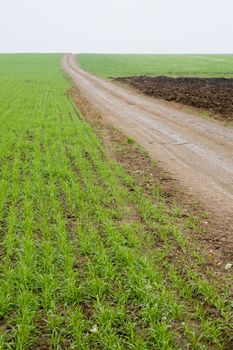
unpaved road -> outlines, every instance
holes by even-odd
[[[207,210],[214,212],[226,222],[232,222],[233,212],[233,129],[222,126],[214,121],[203,119],[195,115],[184,112],[180,109],[155,99],[141,95],[95,76],[79,68],[74,55],[68,54],[63,57],[63,68],[75,82],[81,91],[94,105],[104,118],[133,138],[147,150],[156,159],[162,162],[165,168],[190,192],[203,202]]]

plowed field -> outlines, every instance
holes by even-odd
[[[117,78],[116,80],[130,85],[147,95],[164,99],[168,101],[173,101],[206,110],[210,112],[218,115],[218,117],[227,118],[233,121],[233,79],[229,78],[186,78],[182,77],[178,78],[164,77],[157,77],[141,76],[137,77],[133,76],[134,77]]]

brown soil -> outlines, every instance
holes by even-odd
[[[215,114],[215,118],[226,118],[233,121],[233,79],[221,78],[174,78],[163,76],[159,77],[140,76],[136,77],[123,77],[114,79],[117,81],[128,84],[142,92],[146,95],[152,96],[169,101],[173,101],[194,107],[207,110],[208,111]]]

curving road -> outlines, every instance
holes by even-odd
[[[159,100],[141,95],[95,76],[81,69],[77,64],[75,55],[68,54],[63,56],[62,64],[63,68],[70,76],[82,92],[102,114],[104,118],[133,138],[147,150],[154,158],[163,162],[167,170],[182,183],[184,187],[203,201],[207,209],[214,211],[230,222],[233,216],[233,129],[221,126],[217,122],[200,118]]]

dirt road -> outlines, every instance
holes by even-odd
[[[162,162],[165,168],[190,192],[203,202],[207,210],[211,210],[223,218],[225,223],[232,221],[233,211],[233,129],[224,127],[213,121],[204,119],[183,111],[164,102],[148,97],[118,86],[86,72],[79,68],[74,55],[65,55],[62,62],[63,68],[71,77],[85,96],[92,101],[98,111],[111,123],[133,138],[147,150],[156,159]]]

